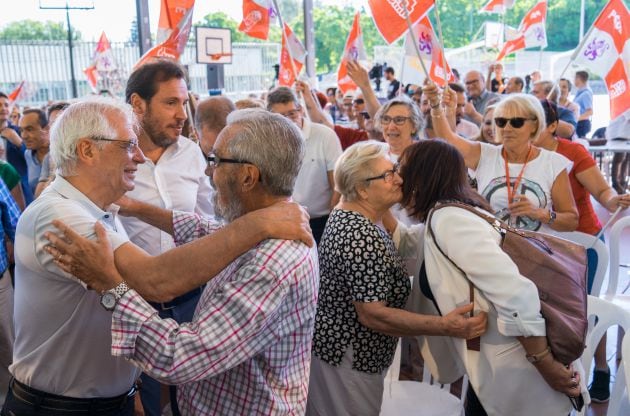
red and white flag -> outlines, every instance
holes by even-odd
[[[252,37],[267,41],[269,30],[271,17],[274,17],[274,10],[271,0],[243,0],[243,18],[238,28],[238,30]]]
[[[434,5],[434,0],[368,0],[374,22],[383,38],[390,44],[399,39],[408,29],[406,19],[405,6],[406,8],[412,25],[419,21]]]
[[[164,57],[178,60],[184,50],[190,34],[194,4],[194,0],[162,0],[162,4],[159,23],[157,40],[159,43],[144,54],[135,65],[135,69],[153,58],[160,57]]]
[[[575,51],[572,57],[573,62],[589,69],[604,79],[609,93],[610,103],[610,116],[613,120],[630,109],[630,13],[622,0],[610,0],[594,23],[579,47]]]
[[[502,49],[496,59],[496,61],[499,61],[509,54],[522,49],[534,47],[547,47],[546,28],[547,0],[540,0],[525,16],[519,26],[517,35],[513,37],[508,36],[507,42],[504,44]]]
[[[305,62],[306,56],[306,51],[303,45],[295,35],[289,26],[285,22],[283,32],[279,74],[279,85],[292,87],[296,80]]]
[[[98,75],[97,66],[94,64],[88,67],[83,69],[83,71],[86,77],[88,84],[91,88],[93,92],[97,92]]]
[[[420,54],[424,62],[430,63],[429,77],[435,83],[442,86],[454,79],[453,74],[444,56],[439,42],[428,16],[424,16],[413,28],[413,33],[408,33],[405,38],[405,68],[403,72],[404,83],[410,83],[421,85],[424,77],[414,44],[412,43],[417,43]]]
[[[90,66],[82,70],[86,76],[88,83],[93,91],[96,92],[99,75],[99,72],[104,73],[115,71],[117,68],[113,55],[110,44],[106,36],[105,32],[102,32],[95,51],[92,57],[92,61]]]
[[[19,100],[20,99],[25,97],[26,92],[24,86],[25,86],[25,82],[23,79],[18,86],[8,95],[9,103],[11,104]]]
[[[489,0],[487,4],[481,8],[480,12],[492,13],[496,13],[503,14],[514,5],[514,0]]]
[[[337,83],[339,88],[344,94],[348,91],[355,90],[359,87],[351,80],[347,73],[347,67],[346,65],[348,61],[367,61],[367,54],[364,46],[362,33],[360,25],[360,12],[356,12],[351,29],[345,45],[344,51],[338,71],[337,76]]]

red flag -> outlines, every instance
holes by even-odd
[[[420,55],[423,60],[431,63],[429,72],[429,76],[433,82],[443,86],[454,78],[453,74],[443,55],[440,44],[431,23],[430,19],[425,15],[413,28],[413,33],[408,32],[405,41],[405,47],[406,63],[403,77],[410,83],[421,85],[424,75],[422,75],[420,63],[417,59],[416,47],[412,43],[417,42]],[[408,72],[407,68],[413,70]]]
[[[20,82],[20,83],[8,96],[9,102],[12,103],[16,101],[21,98],[24,94],[24,88],[25,82],[24,80]]]
[[[305,62],[306,52],[304,47],[289,27],[285,22],[282,40],[282,46],[279,73],[279,85],[292,87],[295,82]]]
[[[347,39],[342,58],[338,71],[337,78],[337,83],[339,88],[344,94],[348,91],[357,89],[357,85],[353,82],[347,74],[347,62],[351,60],[355,61],[362,60],[367,60],[367,56],[363,42],[363,38],[360,23],[360,13],[358,12],[354,16],[353,24]]]
[[[510,8],[514,5],[514,0],[489,0],[487,4],[481,8],[480,12],[494,13],[498,13],[502,14],[506,12]]]
[[[252,37],[267,41],[269,32],[270,18],[273,10],[272,5],[270,0],[243,0],[243,18],[238,28],[238,30]]]
[[[160,25],[158,29],[158,40],[162,37],[168,34],[167,38],[144,54],[135,65],[135,69],[153,58],[160,57],[164,57],[178,60],[185,48],[191,30],[194,0],[162,0],[162,6],[160,18]]]
[[[92,65],[82,70],[86,76],[88,83],[93,91],[96,92],[97,82],[97,69],[96,65]]]
[[[575,63],[582,65],[604,78],[609,94],[611,119],[614,119],[630,109],[630,13],[624,4],[622,0],[610,0],[598,17],[579,47],[575,51],[572,57]]]
[[[547,9],[547,4],[546,0],[540,0],[525,16],[519,26],[517,37],[507,40],[495,61],[500,61],[507,55],[513,52],[527,48],[539,46],[543,47],[547,46],[546,32],[545,28]]]
[[[412,25],[421,19],[434,5],[434,0],[394,0],[368,0],[374,22],[383,38],[390,44],[399,39],[408,29],[406,21],[405,3]]]
[[[106,72],[110,72],[116,70],[117,68],[112,52],[110,44],[104,32],[102,32],[98,42],[96,50],[93,56],[92,62],[96,67],[98,71]]]

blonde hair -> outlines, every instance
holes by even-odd
[[[365,181],[366,178],[373,174],[371,167],[371,162],[380,158],[388,156],[389,146],[384,143],[370,140],[356,143],[346,149],[336,162],[334,172],[335,190],[341,194],[345,201],[352,202],[358,198],[357,186]]]
[[[519,93],[517,94],[511,94],[506,98],[498,103],[495,108],[494,117],[499,117],[509,112],[520,113],[526,113],[528,117],[533,118],[536,123],[536,129],[529,141],[535,141],[546,127],[544,111],[540,102],[537,98],[531,95]]]

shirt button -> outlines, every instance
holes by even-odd
[[[516,317],[514,318],[518,317],[518,313],[516,312],[514,312],[513,315],[513,317]]]

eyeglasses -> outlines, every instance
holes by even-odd
[[[364,99],[356,99],[352,102],[356,105],[360,105],[364,104]]]
[[[301,107],[296,107],[298,108],[289,111],[285,113],[281,113],[279,114],[287,118],[292,119],[300,115],[300,111]]]
[[[406,121],[411,119],[411,117],[399,116],[392,117],[385,115],[380,118],[380,120],[381,124],[386,125],[390,124],[393,120],[394,125],[404,125]]]
[[[252,163],[244,160],[226,158],[222,158],[211,152],[206,158],[208,166],[212,169],[214,169],[222,163],[239,164],[250,164]]]
[[[472,85],[480,82],[479,78],[474,80],[466,81],[465,84],[468,85]]]
[[[399,163],[394,164],[394,165],[392,169],[386,171],[380,175],[372,177],[366,178],[365,181],[368,182],[375,180],[379,180],[381,179],[385,181],[386,183],[390,183],[393,182],[395,175],[399,173],[399,169],[400,167]]]
[[[512,127],[517,129],[522,128],[526,121],[533,121],[537,119],[531,118],[517,117],[511,118],[495,117],[494,120],[497,127],[501,128],[505,128],[508,122],[510,123]]]
[[[120,139],[111,139],[100,137],[90,137],[91,140],[111,142],[120,143],[120,147],[127,151],[128,153],[132,153],[140,145],[137,139],[122,140]]]

